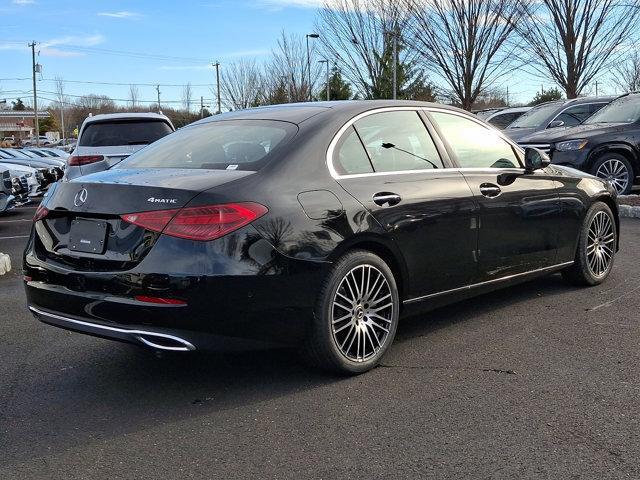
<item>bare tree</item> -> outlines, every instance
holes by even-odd
[[[134,109],[136,108],[138,104],[139,94],[138,88],[136,85],[132,84],[129,87],[129,100],[131,108]]]
[[[283,31],[278,41],[277,48],[273,50],[271,60],[265,67],[263,83],[264,95],[263,101],[266,103],[270,94],[277,90],[281,90],[283,85],[283,79],[287,79],[288,101],[297,102],[303,102],[308,100],[310,90],[313,91],[315,84],[321,73],[321,66],[314,57],[315,45],[311,44],[310,49],[310,65],[308,65],[306,45],[304,37],[293,35],[286,35]],[[309,67],[311,71],[311,86],[309,82]]]
[[[320,39],[326,57],[338,64],[342,73],[356,88],[363,98],[376,98],[378,92],[384,91],[383,82],[389,83],[389,64],[392,58],[390,46],[394,39],[405,47],[398,49],[398,64],[412,64],[416,58],[416,50],[410,47],[410,42],[403,41],[402,34],[409,29],[412,19],[407,13],[407,9],[401,0],[328,0],[319,12],[317,30],[322,32]]]
[[[640,10],[640,0],[541,0],[528,3],[526,16],[518,26],[526,45],[524,54],[529,61],[529,65],[541,74],[551,78],[565,91],[567,98],[576,98],[591,81],[624,53],[626,44],[637,30],[636,24]]]
[[[182,94],[182,104],[185,111],[190,111],[191,105],[193,101],[193,93],[192,88],[190,83],[188,83],[183,87]]]
[[[612,80],[614,84],[625,92],[632,92],[640,90],[640,53],[634,49],[627,57],[624,61],[618,62],[612,67],[613,73]]]
[[[523,10],[520,0],[407,0],[407,4],[415,20],[412,30],[415,45],[426,65],[432,69],[433,73],[444,81],[452,95],[463,108],[469,110],[476,99],[485,89],[510,69],[513,57],[510,52],[513,48],[510,42],[513,36],[515,25],[522,18]]]
[[[245,109],[257,105],[261,90],[261,73],[259,68],[254,60],[243,60],[236,62],[227,64],[225,68],[221,73],[221,91],[226,107],[232,110],[236,110]]]

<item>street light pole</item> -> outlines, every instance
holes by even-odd
[[[326,100],[330,102],[330,86],[329,63],[328,59],[324,59],[317,62],[320,63],[326,63]]]
[[[306,34],[306,42],[307,58],[308,80],[308,101],[312,101],[311,80],[311,71],[310,67],[311,63],[310,56],[309,42],[309,38],[315,39],[319,38],[319,34],[315,33]]]
[[[394,31],[393,34],[393,99],[396,100],[397,96],[397,32]]]

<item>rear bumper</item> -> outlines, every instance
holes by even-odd
[[[296,343],[307,332],[318,290],[329,264],[291,259],[280,254],[264,240],[253,243],[253,247],[232,249],[233,239],[225,237],[220,250],[201,243],[201,250],[180,251],[186,241],[164,237],[136,267],[125,271],[80,271],[43,257],[33,245],[38,241],[33,235],[25,251],[24,268],[27,302],[32,312],[43,322],[92,335],[148,345],[140,331],[182,339],[198,349],[209,343],[207,336],[256,340],[260,342],[287,344]],[[139,295],[182,300],[185,304],[173,305],[149,303],[135,299]],[[254,230],[244,230],[237,234],[242,238]]]

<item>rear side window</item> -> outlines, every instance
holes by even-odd
[[[341,139],[336,148],[336,160],[335,164],[337,172],[342,175],[347,174],[353,174],[372,173],[373,169],[370,162],[367,154],[354,128],[350,127]]]
[[[148,120],[129,120],[97,122],[88,124],[83,131],[79,143],[80,146],[92,147],[111,146],[134,145],[144,145],[152,143],[161,138],[169,134],[173,131],[169,125],[165,122],[160,120]]]
[[[272,153],[287,143],[297,133],[297,126],[287,122],[263,120],[236,120],[234,121],[215,121],[183,128],[134,154],[119,164],[116,168],[172,168],[255,171],[261,168],[273,157]]]
[[[498,114],[487,121],[491,124],[500,129],[504,129],[519,117],[522,113],[511,112],[511,113]]]
[[[384,172],[444,168],[435,145],[421,119],[416,111],[393,111],[369,115],[355,122],[355,128],[363,142],[372,164],[376,172]]]

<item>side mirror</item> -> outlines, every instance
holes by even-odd
[[[551,163],[550,159],[547,154],[536,148],[530,147],[525,148],[525,170],[529,172],[545,168]]]
[[[551,122],[550,122],[547,128],[554,128],[561,127],[565,125],[565,122],[560,120],[555,120]]]

